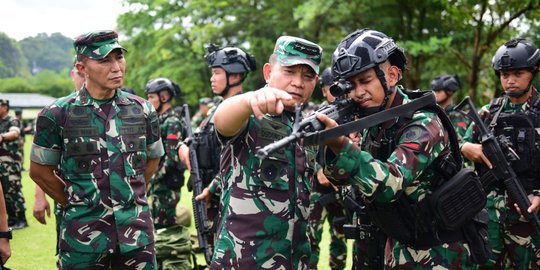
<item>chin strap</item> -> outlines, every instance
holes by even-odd
[[[216,95],[223,97],[225,97],[228,93],[231,88],[242,84],[247,76],[247,73],[243,73],[242,77],[240,81],[234,84],[230,84],[229,81],[229,77],[231,74],[230,75],[227,71],[226,74],[226,86],[222,92]]]

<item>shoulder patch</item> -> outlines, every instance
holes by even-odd
[[[403,134],[403,138],[407,141],[414,141],[418,139],[422,136],[422,134],[424,131],[421,127],[417,126],[412,126],[414,127],[407,128],[405,132]]]

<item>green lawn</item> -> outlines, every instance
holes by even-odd
[[[12,255],[6,265],[13,270],[51,270],[56,269],[56,260],[55,251],[56,241],[55,220],[53,215],[47,221],[47,225],[43,225],[39,223],[33,218],[32,211],[34,200],[34,192],[35,184],[29,177],[27,171],[24,171],[22,180],[23,186],[23,191],[26,201],[26,205],[27,209],[26,214],[29,225],[27,228],[13,232],[13,238],[11,242]],[[329,243],[328,224],[325,224],[322,243],[321,244],[321,254],[319,264],[319,269],[330,269],[328,265],[328,253]],[[186,191],[184,186],[182,193],[181,204],[192,210],[191,199],[191,194]],[[32,138],[29,134],[26,139],[24,168],[29,169],[28,154]],[[352,264],[351,255],[351,249],[352,243],[350,240],[347,246],[349,246],[346,269],[350,269]],[[204,262],[202,255],[197,257],[200,263]],[[193,225],[189,228],[194,234],[195,230]]]

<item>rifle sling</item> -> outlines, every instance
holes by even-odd
[[[435,105],[435,97],[433,93],[428,93],[421,97],[415,99],[408,103],[394,107],[385,110],[348,123],[337,126],[337,127],[326,130],[311,133],[306,135],[303,142],[304,145],[316,145],[330,139],[345,135],[386,122],[391,119],[402,116],[408,116],[412,117],[412,114],[420,109],[430,105]]]

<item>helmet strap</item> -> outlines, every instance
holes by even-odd
[[[387,104],[389,98],[390,92],[386,81],[384,72],[380,69],[379,65],[377,65],[373,67],[373,68],[383,88],[384,94],[384,98],[379,108],[379,112],[380,111],[384,110]]]
[[[231,88],[234,87],[241,85],[244,81],[247,76],[247,73],[243,73],[242,77],[241,78],[237,83],[231,84],[230,85],[229,78],[231,74],[228,72],[226,72],[226,86],[222,92],[216,95],[223,97],[225,97],[228,93]]]

